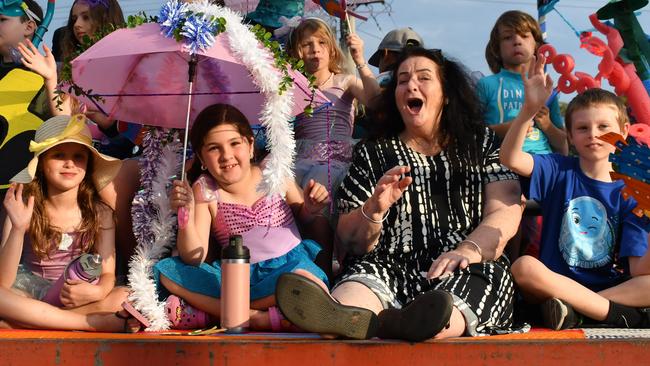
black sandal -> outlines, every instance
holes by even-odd
[[[303,276],[292,273],[287,273],[280,276],[276,288],[276,301],[277,305],[286,318],[293,324],[306,331],[322,334],[332,334],[354,339],[369,339],[376,335],[378,324],[377,316],[371,310],[359,307],[342,305],[336,301],[318,284]]]
[[[447,292],[439,290],[433,290],[420,295],[402,309],[386,309],[379,313],[378,318],[380,323],[377,335],[381,338],[394,339],[400,339],[415,342],[423,341],[432,338],[444,329],[450,326],[450,320],[453,307],[453,297]]]

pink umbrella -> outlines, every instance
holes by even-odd
[[[134,28],[117,30],[99,41],[72,62],[72,77],[75,84],[97,96],[101,96],[105,102],[97,102],[81,96],[81,100],[89,105],[95,105],[112,118],[155,126],[179,128],[184,128],[187,115],[189,54],[183,49],[183,44],[161,35],[159,23],[147,23]],[[245,114],[251,124],[258,124],[260,111],[264,101],[264,96],[253,82],[248,69],[235,59],[223,34],[215,38],[214,45],[205,51],[197,50],[196,78],[194,82],[189,120],[193,121],[200,111],[214,103],[227,103],[235,106]],[[294,79],[293,88],[294,101],[293,115],[300,114],[313,98],[306,77],[297,71],[289,70],[289,75]],[[317,106],[329,102],[325,96],[317,91],[312,103]],[[269,63],[274,63],[272,55],[268,53]]]

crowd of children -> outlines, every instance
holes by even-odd
[[[286,52],[303,61],[307,72],[315,77],[315,86],[332,102],[328,108],[295,118],[296,149],[295,180],[286,181],[283,195],[266,196],[257,191],[265,161],[256,162],[253,131],[243,113],[229,104],[214,104],[204,109],[193,122],[189,137],[195,155],[186,181],[174,181],[169,196],[172,209],[186,208],[189,222],[177,231],[177,255],[159,261],[153,269],[160,299],[166,302],[172,325],[177,328],[196,328],[219,322],[221,267],[214,254],[233,235],[242,235],[251,252],[251,328],[255,330],[294,331],[276,303],[276,286],[282,274],[294,273],[315,282],[326,294],[338,279],[332,269],[334,242],[346,242],[337,228],[339,187],[347,174],[355,150],[354,129],[357,105],[363,105],[372,112],[385,85],[406,85],[392,69],[403,47],[422,47],[425,41],[410,28],[390,31],[368,63],[380,67],[381,77],[376,77],[364,59],[362,38],[353,33],[345,39],[359,76],[343,73],[343,54],[329,25],[319,18],[306,18],[287,36]],[[624,103],[613,93],[600,89],[588,90],[571,100],[563,119],[556,96],[552,97],[552,81],[543,73],[544,57],[535,55],[543,42],[538,24],[530,15],[510,10],[497,19],[486,48],[486,61],[494,74],[480,79],[474,89],[481,104],[485,125],[501,138],[500,163],[520,176],[523,198],[539,203],[543,220],[525,219],[522,225],[526,244],[536,244],[539,248],[514,260],[511,271],[523,302],[538,304],[544,326],[557,330],[596,324],[623,328],[650,327],[650,259],[647,255],[648,223],[633,213],[635,199],[622,199],[623,182],[610,179],[612,146],[596,138],[611,131],[627,136],[630,124]],[[116,258],[130,255],[122,231],[129,232],[128,205],[135,189],[136,161],[119,159],[133,156],[139,127],[112,120],[66,95],[57,103],[58,66],[48,45],[43,45],[43,55],[30,41],[44,15],[34,0],[24,0],[19,6],[7,6],[0,11],[0,78],[16,70],[35,73],[43,78],[30,111],[45,120],[35,132],[4,196],[2,239],[0,246],[0,327],[121,331],[141,328],[122,305],[130,293],[127,286],[116,286]],[[96,32],[125,23],[117,0],[75,0],[61,37],[57,38],[62,60],[69,60],[86,40],[96,41]],[[45,295],[73,259],[86,252],[101,255],[101,274],[96,284],[68,278],[59,294],[60,306],[44,303]],[[428,101],[411,99],[403,102],[415,115]],[[110,142],[94,146],[89,126],[99,126],[95,136]],[[482,246],[467,238],[459,238],[458,244],[468,244],[482,255]],[[368,216],[361,207],[363,218],[380,226],[386,218]],[[173,315],[202,312],[201,322]],[[248,19],[261,23],[261,8]],[[448,141],[440,141],[432,155],[438,154]],[[337,246],[339,258],[346,254],[344,246]],[[372,117],[365,129],[373,130]],[[569,144],[575,152],[568,155]]]

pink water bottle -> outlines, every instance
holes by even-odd
[[[102,272],[102,257],[98,254],[91,254],[85,253],[76,258],[67,265],[62,275],[50,288],[42,300],[43,301],[55,306],[59,307],[63,306],[60,299],[60,294],[62,287],[68,279],[85,281],[93,284],[97,283]]]
[[[250,253],[248,248],[244,246],[242,236],[238,235],[232,235],[229,240],[229,244],[222,249],[221,264],[222,275],[221,290],[221,328],[225,328],[227,333],[242,333],[247,331],[249,326],[250,292]]]

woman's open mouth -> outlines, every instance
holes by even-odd
[[[411,98],[407,99],[407,105],[409,112],[415,114],[419,113],[422,108],[423,104],[423,100],[419,98]]]

